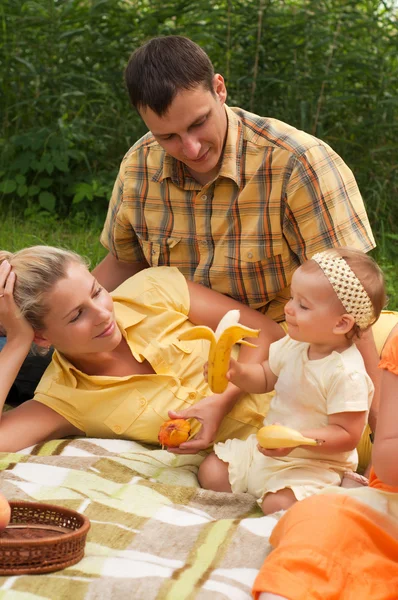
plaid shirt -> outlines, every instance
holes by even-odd
[[[226,107],[228,130],[220,171],[216,179],[203,186],[191,177],[185,165],[168,155],[149,132],[132,147],[124,158],[115,185],[101,239],[102,244],[119,260],[128,262],[147,261],[150,266],[166,265],[177,266],[187,278],[219,291],[268,314],[278,322],[284,318],[283,308],[290,295],[289,287],[294,270],[315,253],[334,246],[352,246],[368,252],[375,244],[363,202],[352,172],[338,155],[325,143],[278,120],[260,117],[238,108]]]

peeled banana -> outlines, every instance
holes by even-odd
[[[324,440],[319,440],[305,437],[299,432],[291,428],[280,425],[269,425],[261,428],[257,433],[257,439],[261,447],[268,449],[275,449],[280,448],[295,447],[303,445],[310,446],[316,446],[322,444]]]
[[[215,332],[210,328],[206,326],[196,326],[182,333],[179,337],[180,340],[185,340],[204,339],[210,341],[210,346],[208,360],[208,383],[213,393],[220,393],[224,392],[228,384],[226,376],[229,366],[231,352],[234,344],[239,343],[252,347],[256,347],[255,345],[242,339],[244,337],[258,337],[260,331],[239,324],[240,310],[231,310],[225,314],[219,323]]]

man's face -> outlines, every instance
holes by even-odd
[[[226,92],[224,81],[221,75],[215,75],[213,80],[214,86],[214,94],[200,85],[192,90],[184,90],[178,93],[169,108],[166,114],[160,117],[148,107],[140,110],[140,114],[146,125],[162,148],[169,154],[186,165],[193,176],[203,183],[212,180],[217,174],[227,131],[227,119],[224,107]]]

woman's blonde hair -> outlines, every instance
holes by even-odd
[[[56,283],[66,277],[68,268],[73,262],[88,267],[88,261],[77,254],[73,252],[49,246],[39,245],[23,249],[14,253],[0,250],[0,265],[5,259],[9,262],[16,277],[14,288],[14,299],[23,316],[36,331],[44,328],[44,318],[49,308],[46,302],[46,297]]]

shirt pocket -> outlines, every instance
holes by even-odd
[[[184,253],[182,247],[181,238],[172,237],[152,239],[145,240],[139,236],[139,242],[146,260],[153,267],[168,265],[177,266]]]
[[[108,416],[104,421],[104,423],[115,435],[123,435],[134,423],[140,416],[146,408],[148,402],[145,396],[137,390],[133,390]]]
[[[241,246],[235,250],[228,248],[225,252],[225,260],[226,272],[230,274],[232,296],[243,303],[248,304],[253,308],[258,308],[271,301],[281,289],[285,288],[288,284],[285,277],[282,255],[283,244],[281,239],[273,241],[272,249],[267,247],[262,243]]]

